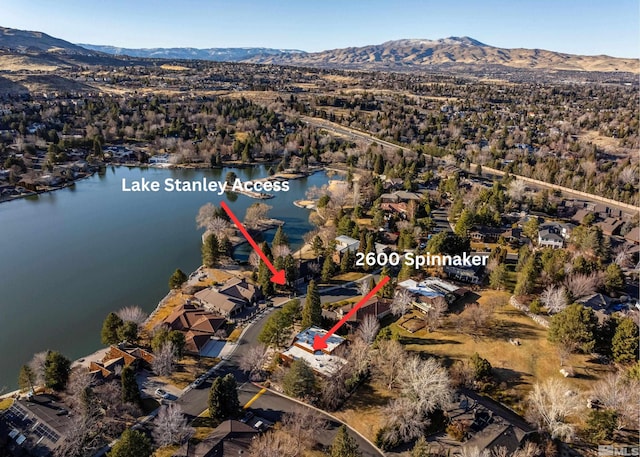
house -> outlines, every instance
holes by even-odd
[[[346,360],[334,354],[345,342],[345,339],[337,335],[333,334],[325,340],[327,347],[316,352],[313,348],[313,343],[316,335],[322,337],[326,335],[327,331],[318,327],[312,326],[297,334],[293,342],[292,346],[280,354],[281,359],[286,362],[290,362],[300,359],[304,359],[314,371],[323,376],[330,376],[346,363]]]
[[[253,440],[259,435],[260,431],[240,421],[232,420],[228,420],[223,422],[208,436],[197,444],[193,445],[188,442],[179,449],[174,455],[174,457],[236,457],[249,454],[249,449]]]
[[[156,155],[149,158],[148,163],[154,165],[162,165],[169,164],[169,155],[167,154],[158,154],[160,155]]]
[[[335,238],[336,245],[333,257],[334,262],[339,263],[342,259],[343,255],[347,252],[357,252],[360,246],[360,241],[345,235],[341,235]]]
[[[564,223],[560,225],[561,230],[560,235],[564,238],[562,239],[568,240],[571,236],[571,235],[577,226],[571,223]]]
[[[482,227],[473,227],[469,232],[469,236],[473,241],[478,242],[495,243],[505,233],[504,229],[493,227],[480,226]]]
[[[581,209],[579,209],[571,218],[571,220],[577,224],[581,224],[584,219],[587,215],[593,214],[593,212],[585,208]]]
[[[363,321],[366,316],[370,315],[375,317],[379,320],[390,314],[391,308],[392,300],[382,298],[374,296],[367,301],[351,316],[347,322],[347,324],[351,324],[352,327],[356,327],[359,323]],[[336,310],[336,315],[338,319],[341,319],[351,311],[355,305],[355,303],[351,303],[341,307]]]
[[[451,304],[468,293],[468,289],[460,287],[438,278],[428,278],[418,283],[414,280],[410,279],[401,282],[397,286],[405,289],[415,296],[412,305],[416,308],[425,313],[429,312],[435,301],[443,298],[447,304]]]
[[[596,223],[596,226],[600,227],[604,235],[610,236],[619,235],[624,222],[616,218],[608,217],[603,221]]]
[[[184,332],[185,336],[185,351],[189,353],[200,354],[219,329],[225,326],[226,322],[226,318],[212,312],[197,307],[190,303],[186,303],[179,307],[170,315],[164,321],[171,330],[176,330]]]
[[[538,232],[538,245],[541,247],[562,248],[564,245],[564,240],[562,236],[561,237],[562,230],[559,224],[553,223],[548,223],[540,226]]]
[[[138,347],[126,348],[121,344],[119,345],[111,345],[100,362],[90,361],[88,369],[91,375],[96,379],[105,380],[110,379],[119,374],[122,368],[130,366],[137,368],[141,366],[148,366],[152,364],[154,360],[154,355],[147,351]]]
[[[210,287],[196,293],[195,297],[206,309],[215,311],[226,317],[231,317],[241,312],[245,307],[254,305],[261,296],[260,288],[249,283],[244,279],[235,278],[228,281],[221,287]]]
[[[68,409],[56,396],[39,394],[41,395],[30,395],[26,400],[18,399],[12,405],[2,416],[0,420],[3,425],[2,429],[8,431],[9,442],[7,446],[12,455],[50,456],[63,444],[66,434],[74,427],[73,418]]]
[[[422,196],[417,193],[401,190],[391,193],[385,193],[380,196],[381,203],[400,203],[402,202],[407,203],[412,200],[418,202],[422,200]]]
[[[473,284],[479,284],[483,281],[485,274],[485,269],[483,265],[477,266],[464,267],[462,266],[452,266],[448,265],[443,267],[443,271],[450,278],[456,280]]]
[[[624,235],[625,240],[626,240],[631,243],[636,245],[640,244],[640,227],[633,227],[628,233]]]

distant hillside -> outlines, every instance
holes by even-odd
[[[3,27],[0,27],[0,49],[21,52],[46,52],[64,54],[91,55],[96,55],[97,53],[84,48],[61,39],[55,38],[41,32],[26,31]]]
[[[291,55],[259,56],[249,59],[250,62],[337,68],[403,70],[436,69],[439,65],[462,64],[474,67],[497,65],[522,69],[541,70],[563,70],[609,72],[640,72],[640,60],[630,58],[616,58],[602,55],[598,56],[582,56],[537,49],[507,49],[490,46],[468,37],[451,37],[437,40],[407,39],[386,42],[382,44]]]
[[[205,60],[228,62],[240,62],[255,58],[264,58],[303,54],[305,52],[298,50],[263,48],[209,48],[205,49],[189,48],[143,48],[139,49],[123,48],[105,45],[79,44],[83,47],[89,50],[96,51],[118,56],[123,55],[140,58],[184,59]]]

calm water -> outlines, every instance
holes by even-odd
[[[74,188],[43,194],[33,199],[24,199],[0,204],[0,366],[0,388],[15,389],[19,367],[36,352],[55,348],[74,360],[100,347],[100,328],[106,315],[125,306],[139,305],[149,313],[167,292],[168,277],[177,267],[188,273],[200,266],[200,242],[202,230],[196,230],[195,217],[200,206],[208,202],[217,203],[224,198],[237,216],[242,219],[248,206],[257,201],[239,194],[235,202],[208,192],[180,193],[125,193],[121,191],[122,177],[129,182],[142,178],[162,181],[169,176],[184,180],[210,179],[223,180],[228,170],[203,170],[130,169],[122,167],[108,169],[106,174],[78,182]],[[294,206],[293,201],[303,198],[308,187],[323,185],[328,179],[324,173],[317,173],[308,178],[290,181],[290,192],[275,193],[276,198],[263,201],[272,206],[271,216],[285,221],[285,230],[294,249],[302,243],[302,235],[309,230],[308,211]],[[266,174],[264,167],[233,170],[243,180],[260,178]],[[238,255],[246,258],[246,250],[239,249]],[[270,241],[273,235],[268,233],[265,238]]]

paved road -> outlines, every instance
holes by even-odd
[[[257,339],[260,332],[266,321],[268,314],[264,314],[258,318],[245,332],[237,344],[235,351],[218,371],[219,376],[229,373],[233,373],[239,385],[238,393],[240,402],[243,406],[261,390],[248,381],[246,374],[238,369],[238,361]],[[299,408],[304,407],[296,402],[267,391],[253,402],[249,409],[257,415],[273,422],[279,421],[284,412],[292,412]],[[177,402],[188,416],[196,417],[207,408],[208,395],[211,382],[207,381],[198,388],[186,392]],[[332,420],[327,416],[329,423],[328,429],[317,433],[316,438],[319,443],[324,446],[330,445],[340,424]],[[382,455],[378,450],[359,436],[352,433],[365,457],[378,457]]]

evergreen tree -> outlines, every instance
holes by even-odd
[[[424,436],[420,436],[416,442],[411,452],[411,457],[430,457],[431,455],[428,444]]]
[[[355,262],[355,253],[349,250],[347,250],[343,255],[340,266],[340,272],[342,273],[346,273],[352,270],[353,266]]]
[[[620,266],[612,262],[607,268],[605,272],[605,276],[604,283],[607,290],[611,292],[613,291],[623,289],[625,282],[624,274]]]
[[[46,387],[59,391],[63,390],[65,387],[69,377],[71,365],[71,361],[59,352],[55,351],[48,351],[45,361],[45,366],[44,370],[45,382]]]
[[[304,359],[296,359],[291,364],[282,381],[284,392],[289,395],[299,398],[303,398],[313,393],[316,389],[317,384],[315,375],[312,369]]]
[[[505,288],[508,276],[507,268],[505,264],[501,263],[491,272],[489,280],[490,286],[495,289],[500,290]]]
[[[491,377],[492,371],[492,367],[489,361],[481,357],[480,357],[478,353],[474,353],[471,358],[471,363],[473,367],[476,379],[483,380],[487,380]]]
[[[27,365],[23,365],[20,370],[18,380],[18,385],[21,391],[25,391],[33,389],[36,381],[36,376],[32,369]]]
[[[339,429],[332,443],[330,455],[332,457],[361,457],[362,455],[354,438],[349,434],[345,425],[342,425]]]
[[[152,453],[152,447],[151,440],[143,433],[139,431],[130,429],[126,429],[108,454],[108,457],[149,457]]]
[[[335,272],[335,263],[330,255],[326,255],[323,264],[321,274],[321,278],[323,282],[327,282],[334,276]]]
[[[273,239],[272,244],[273,246],[282,245],[289,245],[289,241],[287,236],[284,232],[281,225],[277,229]]]
[[[134,369],[130,366],[128,366],[123,368],[121,375],[122,401],[126,403],[141,404],[141,397]]]
[[[271,278],[273,275],[267,266],[262,260],[260,263],[258,269],[258,283],[260,284],[263,295],[266,297],[273,295],[275,291],[275,286],[273,282],[271,282]],[[262,242],[260,246],[262,251],[269,260],[273,263],[273,258],[271,250],[266,242]]]
[[[536,253],[531,253],[528,258],[522,269],[517,276],[517,280],[514,292],[515,295],[523,295],[530,294],[534,289],[539,271]]]
[[[229,239],[226,235],[223,235],[219,240],[219,251],[220,255],[225,256],[231,256],[233,246],[232,245]]]
[[[378,296],[385,298],[393,298],[394,292],[394,288],[393,281],[390,275],[390,271],[386,265],[382,269],[380,275],[381,280],[384,276],[389,276],[389,280],[378,292]]]
[[[223,421],[233,417],[239,412],[240,408],[235,377],[230,373],[222,377],[217,377],[213,382],[209,394],[209,399],[208,404],[210,417],[219,421]]]
[[[587,353],[591,351],[595,344],[595,331],[597,324],[597,319],[592,309],[584,307],[580,304],[574,303],[552,317],[549,328],[548,335],[549,341],[562,345],[566,347],[579,349],[583,352]]]
[[[311,247],[315,256],[317,257],[321,254],[324,247],[324,245],[321,238],[317,235],[313,238],[311,245]]]
[[[638,344],[639,332],[638,327],[632,319],[628,318],[622,318],[618,325],[612,340],[612,351],[614,361],[625,364],[635,362],[638,358],[639,342]]]
[[[187,276],[182,270],[178,269],[176,269],[169,279],[169,285],[170,289],[176,289],[180,287],[183,283],[187,281]]]
[[[115,313],[110,312],[103,323],[101,334],[101,340],[103,345],[109,345],[116,344],[121,341],[118,332],[123,325],[124,324],[121,318]]]
[[[125,341],[131,343],[135,343],[138,338],[138,325],[134,322],[128,321],[123,323],[123,325],[118,328],[117,332],[118,340],[121,341]]]
[[[211,233],[206,236],[204,241],[202,245],[202,262],[204,266],[209,267],[213,267],[217,262],[219,258],[220,250],[220,246],[219,241],[216,235]]]
[[[302,311],[302,327],[305,328],[315,325],[317,326],[321,325],[322,315],[321,299],[315,281],[311,280],[308,286],[306,298],[304,307]]]

